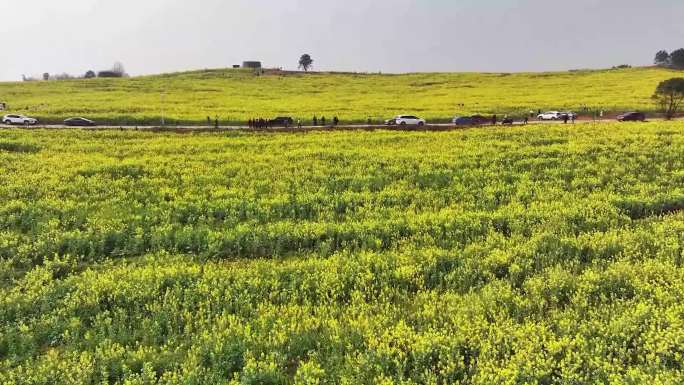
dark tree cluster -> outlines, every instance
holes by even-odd
[[[654,59],[654,64],[658,66],[679,69],[684,69],[684,48],[681,48],[674,51],[670,52],[663,50],[657,52]]]
[[[659,108],[665,115],[667,119],[671,119],[675,117],[684,99],[684,78],[674,78],[664,81],[659,84],[652,98]]]

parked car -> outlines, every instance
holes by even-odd
[[[617,120],[621,122],[628,121],[642,121],[642,122],[646,120],[646,117],[644,113],[638,112],[629,112],[622,114],[617,117]]]
[[[559,115],[559,119],[564,119],[567,115],[568,120],[577,119],[577,114],[573,112],[560,112]]]
[[[15,115],[9,114],[11,115],[5,115],[2,120],[3,124],[14,125],[12,124],[34,125],[38,123],[38,120],[34,118],[27,117],[22,115]]]
[[[492,119],[479,115],[474,115],[472,116],[459,117],[455,117],[451,120],[453,124],[459,126],[469,126],[482,125],[490,123]]]
[[[396,121],[398,125],[413,125],[422,126],[426,124],[426,121],[423,119],[415,116],[409,115],[403,115],[398,117]]]
[[[551,111],[540,114],[537,116],[538,120],[558,120],[562,118],[561,113],[557,111]]]
[[[426,124],[425,120],[415,116],[409,115],[399,115],[386,121],[386,125],[400,125],[404,126],[409,125],[413,125],[422,126]]]
[[[452,123],[455,125],[460,126],[469,126],[474,125],[474,121],[473,121],[472,117],[461,117],[457,116],[452,119]]]
[[[66,126],[94,126],[97,124],[93,121],[82,117],[75,117],[73,118],[69,118],[63,121]]]
[[[473,121],[473,124],[476,125],[483,125],[490,124],[491,122],[491,118],[480,115],[474,115],[470,117]]]
[[[271,120],[271,125],[274,126],[283,126],[288,127],[293,125],[295,120],[291,117],[276,117],[275,119]]]

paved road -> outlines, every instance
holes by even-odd
[[[62,125],[43,125],[29,126],[30,129],[74,129],[97,130],[132,130],[162,132],[211,132],[234,131],[238,130],[262,132],[291,132],[314,131],[341,130],[398,130],[443,131],[472,128],[477,126],[456,126],[446,123],[440,123],[438,124],[428,124],[422,127],[408,126],[364,125],[365,124],[330,126],[304,126],[300,128],[294,127],[276,127],[265,129],[252,129],[246,126],[220,126],[218,129],[213,126],[116,126],[76,127],[70,127]],[[577,120],[574,124],[602,123],[615,122],[615,119],[587,120]],[[528,123],[532,125],[547,124],[563,125],[563,121],[540,121],[534,120]],[[0,128],[27,128],[27,126],[16,126],[0,125]],[[522,126],[522,122],[516,122],[513,126]],[[659,121],[662,119],[651,119],[648,121]],[[478,126],[481,127],[491,127],[491,125]],[[571,125],[574,123],[568,122],[567,125]]]

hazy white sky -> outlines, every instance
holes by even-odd
[[[22,74],[38,76],[44,72],[81,74],[89,69],[105,69],[120,60],[132,75],[229,66],[247,59],[262,60],[266,66],[296,68],[299,54],[311,53],[317,70],[380,71],[387,72],[436,71],[503,71],[556,70],[610,66],[620,64],[644,65],[650,63],[655,52],[660,49],[670,50],[684,46],[684,0],[243,0],[0,0],[2,52],[0,63],[0,80],[18,80]]]

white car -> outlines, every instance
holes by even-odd
[[[426,124],[425,120],[415,116],[409,115],[399,115],[392,119],[396,125],[400,125],[404,126],[409,125],[413,125],[422,126]]]
[[[27,117],[22,115],[15,115],[9,114],[11,115],[5,115],[2,119],[2,123],[10,125],[15,124],[19,124],[26,125],[24,124],[34,125],[38,123],[38,120],[34,118]]]
[[[561,112],[555,111],[551,111],[540,114],[537,116],[538,120],[557,120],[561,119],[562,115]]]

